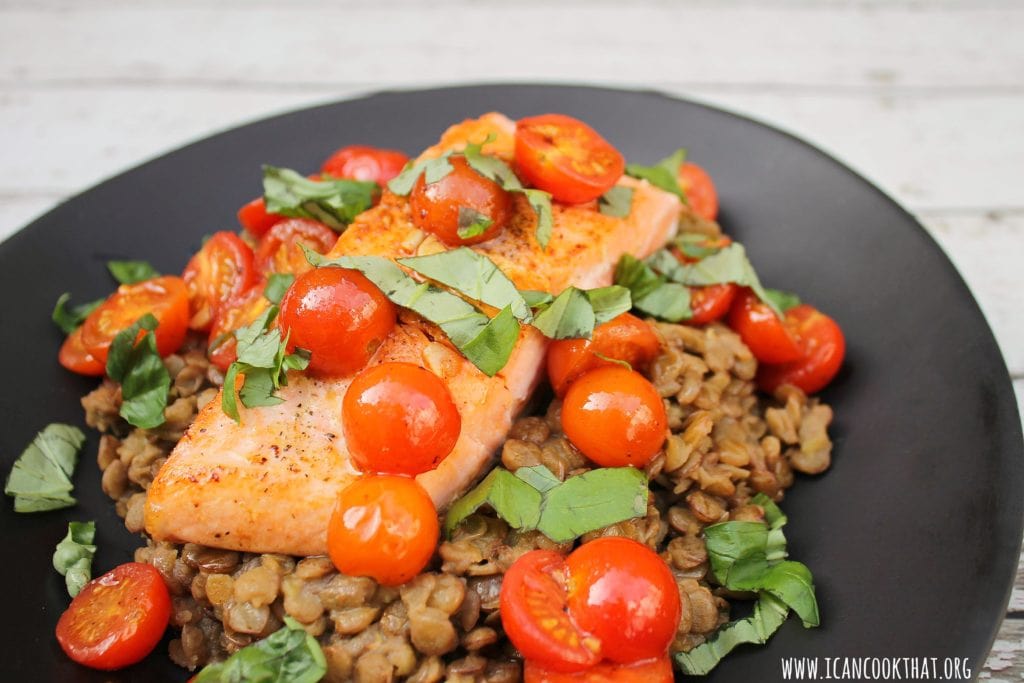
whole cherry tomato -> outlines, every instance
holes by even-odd
[[[575,118],[560,114],[547,114],[519,120],[516,125],[515,148],[515,161],[518,172],[528,184],[552,194],[553,198],[561,202],[573,204],[594,200],[612,187],[623,174],[625,163],[623,156],[591,127]]]
[[[382,185],[398,175],[409,160],[405,154],[398,151],[359,145],[350,145],[337,150],[322,165],[321,172],[332,177],[376,182]]]
[[[253,250],[234,233],[223,231],[214,234],[190,260],[182,274],[188,291],[191,315],[189,326],[197,330],[209,330],[220,306],[225,302],[252,286],[258,280],[258,274],[254,266]]]
[[[757,378],[758,384],[765,392],[772,393],[782,384],[793,384],[809,394],[818,392],[830,383],[837,373],[845,357],[845,339],[840,327],[833,319],[809,305],[802,304],[789,309],[785,315],[787,326],[794,331],[801,353],[800,359],[777,365],[760,365]]]
[[[784,321],[772,309],[762,302],[751,290],[745,288],[736,296],[729,313],[728,324],[738,334],[756,358],[763,363],[784,363],[797,360],[801,357],[802,352],[796,338]]]
[[[367,576],[384,585],[401,585],[421,572],[434,553],[439,535],[439,524],[436,510],[427,492],[413,478],[391,475],[363,475],[342,491],[328,527],[328,554],[339,572],[352,576]]]
[[[660,449],[666,438],[667,416],[661,397],[653,385],[639,373],[620,366],[596,368],[584,374],[571,384],[562,405],[561,418],[563,430],[572,443],[589,459],[603,467],[633,466],[643,468]]]
[[[338,234],[323,224],[309,219],[299,218],[289,218],[276,223],[261,239],[255,255],[256,267],[263,276],[268,276],[273,273],[289,273],[295,275],[310,271],[313,267],[306,258],[302,245],[320,254],[326,254],[337,242]]]
[[[493,238],[504,228],[512,216],[513,204],[510,194],[495,182],[482,176],[470,167],[464,156],[458,155],[448,158],[454,170],[434,183],[426,183],[425,174],[421,174],[414,185],[409,197],[413,223],[420,229],[433,234],[448,245],[465,245],[479,243]]]
[[[608,662],[603,662],[583,671],[571,673],[564,673],[550,670],[531,660],[524,661],[524,683],[672,683],[674,679],[671,660],[667,655],[658,659],[625,665]]]
[[[717,217],[719,206],[717,191],[711,178],[703,168],[691,162],[686,162],[680,166],[677,179],[691,209],[699,216],[713,222]]]
[[[82,328],[78,327],[66,337],[59,351],[58,360],[63,367],[73,372],[88,376],[101,376],[105,374],[105,365],[90,354],[85,348],[82,338]]]
[[[241,226],[252,235],[258,238],[265,234],[271,227],[284,218],[280,214],[267,213],[264,198],[260,197],[249,202],[238,210],[237,217]]]
[[[59,620],[56,629],[56,637],[62,649],[75,662],[95,669],[112,670],[123,668],[141,660],[152,651],[163,636],[171,615],[171,598],[160,574],[152,565],[132,562],[122,565],[88,583],[74,599]]]
[[[311,351],[309,370],[315,374],[340,376],[350,374],[365,366],[370,357],[394,328],[396,323],[396,308],[388,298],[359,271],[332,267],[323,267],[299,275],[284,296],[280,304],[279,325],[286,335],[290,330],[290,345]]]
[[[361,471],[410,475],[414,476],[435,468],[454,448],[461,430],[461,417],[446,385],[430,371],[411,363],[387,362],[367,369],[358,374],[349,387],[343,400],[342,414],[346,441],[355,464]]]
[[[624,361],[637,371],[644,372],[660,351],[660,341],[649,325],[630,313],[624,313],[611,320],[596,327],[590,340],[582,339],[556,340],[549,345],[546,362],[549,380],[556,394],[562,398],[572,382],[587,371],[600,367],[614,365],[614,361]]]
[[[251,324],[265,311],[270,307],[270,302],[263,294],[266,282],[261,281],[252,287],[229,300],[221,307],[212,325],[209,337],[208,359],[222,371],[226,372],[231,363],[237,360],[237,341],[233,334],[238,328]]]
[[[728,313],[739,289],[735,283],[725,283],[699,287],[690,287],[691,297],[690,304],[692,316],[687,322],[697,325],[707,324],[719,320]]]
[[[163,357],[177,350],[184,341],[187,331],[189,316],[189,301],[185,284],[182,279],[174,276],[162,276],[130,285],[123,285],[102,304],[90,313],[81,328],[81,342],[88,354],[105,366],[110,345],[116,335],[132,325],[147,313],[152,313],[158,322],[155,334],[158,351]]]

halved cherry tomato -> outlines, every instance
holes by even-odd
[[[189,312],[188,296],[185,284],[182,279],[174,276],[163,276],[129,285],[123,285],[88,316],[81,328],[81,341],[87,353],[105,366],[110,345],[116,335],[130,326],[147,313],[152,313],[159,322],[155,334],[157,347],[160,354],[165,356],[177,350],[184,341],[188,326]]]
[[[602,662],[587,670],[571,673],[564,673],[551,670],[531,660],[524,661],[524,683],[670,683],[674,680],[671,660],[667,655],[658,659],[625,665],[608,662]]]
[[[587,371],[600,367],[615,365],[614,361],[624,361],[638,371],[644,372],[660,351],[660,341],[649,325],[629,313],[624,313],[611,320],[596,327],[590,340],[580,339],[557,340],[550,344],[547,355],[547,370],[550,383],[558,396],[562,398],[572,382]]]
[[[604,467],[632,466],[643,468],[659,450],[666,439],[667,416],[661,397],[653,385],[638,372],[616,365],[592,370],[584,374],[570,385],[562,406],[561,421],[565,434],[587,458]]]
[[[267,213],[264,198],[260,197],[249,202],[239,209],[237,213],[238,220],[242,227],[255,237],[259,238],[267,232],[271,227],[284,218],[280,214]]]
[[[390,300],[369,280],[360,271],[330,267],[323,267],[299,275],[284,296],[280,304],[279,325],[286,333],[290,330],[290,345],[311,351],[309,367],[311,372],[323,375],[347,375],[365,366],[370,357],[394,328],[396,321],[396,309]]]
[[[623,156],[591,127],[575,118],[560,114],[546,114],[519,120],[516,125],[515,148],[515,163],[520,175],[528,184],[550,193],[558,201],[573,204],[594,200],[612,187],[623,174],[625,163]]]
[[[328,554],[339,572],[352,576],[368,576],[385,585],[401,585],[421,572],[434,553],[439,535],[439,524],[436,510],[428,493],[413,478],[391,475],[364,475],[342,491],[328,527]]]
[[[757,379],[760,386],[766,393],[773,393],[782,384],[793,384],[809,394],[818,392],[831,382],[841,366],[845,353],[845,339],[840,327],[833,319],[809,305],[802,304],[789,309],[785,315],[787,325],[794,331],[801,350],[801,357],[794,361],[778,365],[762,365],[759,369]]]
[[[729,313],[728,324],[741,338],[758,360],[763,363],[784,363],[797,360],[801,357],[801,349],[794,335],[782,319],[778,317],[774,311],[760,300],[751,290],[745,288],[736,296]]]
[[[304,218],[290,218],[277,223],[261,238],[255,257],[257,268],[262,275],[267,276],[273,273],[289,273],[295,275],[310,271],[314,267],[307,261],[301,244],[320,254],[325,254],[333,247],[339,235],[322,223]]]
[[[400,173],[409,159],[403,152],[360,145],[350,145],[337,150],[322,165],[321,172],[332,177],[376,182],[382,185]]]
[[[101,376],[105,374],[105,365],[88,353],[82,341],[82,328],[78,327],[66,337],[59,351],[58,360],[63,367],[73,372],[88,376]]]
[[[210,330],[208,356],[210,361],[221,370],[226,372],[231,363],[237,360],[237,341],[232,333],[239,328],[253,323],[271,304],[263,294],[265,283],[261,281],[252,287],[226,302],[220,309]]]
[[[120,669],[140,661],[150,653],[163,636],[171,615],[171,601],[169,593],[158,571],[151,565],[132,562],[122,565],[88,583],[74,599],[59,620],[56,629],[56,637],[62,649],[75,662],[95,669],[106,670]]]
[[[189,327],[198,330],[209,330],[220,306],[225,302],[253,285],[258,278],[252,249],[235,234],[227,231],[214,233],[191,259],[182,274],[188,291],[191,316]]]
[[[718,320],[728,313],[739,289],[737,285],[733,283],[720,284],[690,288],[691,296],[690,305],[693,316],[686,322],[697,325],[707,324]]]
[[[366,369],[356,376],[344,396],[342,411],[345,439],[356,466],[362,471],[408,475],[414,476],[435,468],[454,448],[461,429],[461,417],[446,385],[432,372],[411,363],[389,362]]]
[[[479,243],[493,238],[502,230],[511,218],[513,205],[510,194],[495,182],[484,177],[471,168],[463,156],[451,156],[449,160],[454,170],[435,183],[426,183],[425,174],[420,174],[410,194],[409,199],[413,223],[422,230],[432,233],[448,245],[466,245]],[[469,229],[474,220],[491,221],[479,234],[459,233],[460,229]]]
[[[716,219],[719,208],[717,191],[711,178],[703,168],[691,162],[686,162],[680,166],[677,179],[690,207],[698,216],[712,221]]]

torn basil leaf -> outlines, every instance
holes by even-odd
[[[593,308],[584,292],[574,287],[569,287],[561,292],[548,306],[535,315],[532,325],[548,338],[553,339],[590,338],[594,328],[596,320]]]
[[[327,673],[326,658],[317,640],[311,635],[294,619],[286,616],[283,627],[265,638],[240,649],[223,662],[207,665],[194,677],[194,683],[237,683],[248,682],[271,683],[318,683]]]
[[[676,322],[692,317],[692,311],[690,307],[690,290],[685,286],[671,282],[656,273],[642,261],[628,254],[624,254],[616,266],[615,283],[628,289],[631,295],[632,306],[644,313],[669,322]]]
[[[678,235],[672,240],[672,244],[678,248],[685,256],[695,259],[701,259],[716,253],[726,246],[721,244],[719,240],[702,233],[684,233]]]
[[[389,190],[396,195],[408,196],[420,175],[424,175],[424,181],[428,184],[437,182],[451,173],[454,169],[449,160],[451,153],[447,153],[438,157],[412,162],[398,175],[389,181],[387,185]]]
[[[513,527],[519,529],[535,529],[539,519],[539,512],[542,501],[542,494],[528,482],[518,478],[508,470],[498,467],[493,470],[473,489],[451,505],[446,515],[445,524],[446,533],[450,535],[460,523],[484,505],[491,507],[497,515]]]
[[[470,239],[481,236],[493,223],[493,220],[488,216],[479,212],[472,208],[465,206],[460,206],[458,211],[457,224],[457,235],[462,239]]]
[[[66,306],[70,298],[70,293],[64,293],[58,298],[51,315],[52,321],[66,334],[70,334],[78,328],[93,310],[103,303],[104,298],[70,307]]]
[[[65,538],[56,546],[52,561],[54,568],[60,575],[64,576],[68,592],[73,599],[91,578],[92,561],[96,551],[94,543],[95,535],[95,521],[79,522],[71,521],[68,526],[68,532]]]
[[[550,193],[537,189],[526,189],[521,191],[526,197],[537,218],[537,224],[535,230],[535,236],[542,249],[546,249],[552,236],[553,230],[553,212]]]
[[[106,368],[107,376],[121,384],[122,402],[119,413],[127,421],[134,426],[143,429],[150,429],[158,426],[165,421],[164,411],[167,404],[167,395],[171,383],[170,376],[158,352],[154,332],[158,324],[157,318],[148,313],[134,324],[116,335],[110,346]],[[140,340],[138,334],[145,331]]]
[[[288,273],[274,273],[269,276],[263,293],[264,297],[274,304],[279,304],[281,300],[294,281],[295,275]]]
[[[617,285],[613,285],[605,287],[583,290],[594,312],[595,322],[598,325],[609,321],[621,314],[629,311],[632,307],[631,293],[628,288]]]
[[[680,168],[685,161],[686,155],[686,149],[680,148],[664,159],[651,166],[632,163],[625,166],[625,173],[630,176],[644,180],[661,189],[676,195],[686,203],[686,197],[678,182],[678,173]]]
[[[764,288],[764,294],[770,306],[784,314],[790,309],[801,304],[801,300],[798,295],[781,290],[769,288]]]
[[[598,198],[598,208],[600,213],[613,217],[624,218],[628,216],[632,209],[632,204],[634,192],[633,188],[615,185]]]
[[[702,676],[707,674],[718,665],[723,658],[739,645],[746,644],[764,644],[786,620],[789,611],[786,605],[769,594],[761,594],[751,616],[744,619],[732,621],[718,629],[703,643],[687,652],[679,652],[674,655],[675,663],[682,673],[695,676]]]
[[[114,260],[107,263],[107,267],[112,276],[121,284],[133,284],[154,278],[161,275],[149,262],[142,260]]]
[[[519,290],[520,294],[531,309],[541,308],[550,305],[554,300],[554,296],[545,291],[539,290]]]
[[[264,198],[267,212],[290,217],[309,218],[320,222],[340,233],[359,214],[371,207],[380,189],[376,183],[344,179],[311,180],[293,170],[265,165],[263,169]]]
[[[85,434],[76,427],[64,424],[52,423],[42,430],[15,461],[5,486],[5,494],[14,498],[14,508],[16,512],[36,512],[53,510],[73,506],[77,501],[70,495],[73,489],[71,478],[77,462],[78,453],[85,441]]]

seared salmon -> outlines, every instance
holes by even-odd
[[[352,378],[319,379],[293,372],[279,394],[284,403],[270,407],[243,410],[240,425],[222,412],[219,397],[206,406],[175,448],[148,491],[145,515],[146,531],[157,541],[186,542],[250,552],[275,552],[303,556],[325,554],[328,521],[340,491],[359,474],[350,460],[343,433],[340,405]],[[376,352],[369,364],[403,360],[426,367],[444,380],[462,416],[462,429],[455,448],[436,469],[418,477],[440,511],[484,474],[543,373],[547,340],[534,329],[525,325],[507,366],[494,377],[487,377],[455,350],[438,328],[410,313],[403,313],[394,332]],[[496,239],[472,247],[492,259],[521,289],[538,289],[556,293],[571,285],[587,289],[610,284],[615,264],[624,252],[643,258],[659,247],[673,234],[682,208],[679,199],[644,182],[624,177],[620,182],[635,189],[631,213],[623,219],[602,215],[591,205],[553,207],[553,234],[546,251],[534,239],[536,219],[525,199],[517,196],[513,220]],[[380,205],[360,215],[339,239],[330,255],[382,255],[393,259],[438,252],[448,247],[413,226],[407,199],[385,192]],[[433,156],[493,137],[483,152],[512,160],[514,124],[503,115],[493,113],[452,126],[424,156]]]

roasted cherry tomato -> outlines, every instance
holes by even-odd
[[[251,201],[240,208],[237,214],[238,221],[244,229],[257,238],[263,236],[271,227],[285,217],[267,212],[264,199],[260,197]]]
[[[409,475],[414,476],[435,468],[451,451],[455,445],[461,429],[461,417],[446,385],[432,372],[411,363],[389,362],[366,369],[356,376],[345,394],[342,410],[345,439],[356,466],[362,471]]]
[[[164,357],[181,347],[187,332],[189,313],[189,302],[185,284],[182,279],[174,276],[162,276],[130,285],[123,285],[88,316],[81,328],[81,342],[88,354],[105,366],[110,345],[116,335],[133,324],[147,313],[152,313],[159,322],[155,334],[158,351]]]
[[[667,417],[662,399],[653,385],[639,373],[619,365],[594,369],[584,374],[571,384],[564,399],[561,414],[562,427],[566,435],[587,458],[604,467],[633,466],[643,468],[660,449],[666,437]]]
[[[188,291],[191,315],[189,326],[197,330],[209,330],[220,306],[225,302],[252,286],[258,278],[252,249],[235,234],[227,231],[214,233],[191,259],[184,270],[183,277]]]
[[[737,285],[732,282],[701,287],[690,287],[691,297],[690,304],[693,316],[687,322],[697,325],[707,324],[719,320],[728,313],[739,289]]]
[[[122,565],[88,583],[74,599],[59,620],[56,629],[56,637],[62,649],[75,662],[95,669],[106,670],[120,669],[140,661],[151,652],[163,636],[171,615],[171,601],[169,593],[158,571],[151,565],[132,562]]]
[[[493,181],[482,176],[471,168],[463,156],[451,156],[449,160],[454,170],[435,183],[426,183],[425,174],[421,174],[414,185],[409,197],[413,223],[422,230],[432,233],[448,245],[465,245],[478,243],[494,238],[511,219],[513,204],[510,194]],[[474,235],[472,229],[473,221],[487,223],[482,231]]]
[[[686,162],[680,166],[677,179],[690,207],[698,216],[712,221],[717,218],[719,206],[716,188],[711,178],[703,168],[691,162]]]
[[[342,491],[328,527],[328,553],[337,570],[351,576],[368,576],[385,585],[399,585],[408,581],[421,572],[434,553],[439,535],[438,515],[430,496],[413,478],[390,475],[364,475]]]
[[[571,673],[564,673],[551,670],[531,660],[524,661],[524,683],[672,683],[674,679],[671,660],[667,655],[658,659],[626,665],[609,662],[603,662],[583,671]]]
[[[59,351],[58,358],[60,364],[65,368],[76,373],[88,376],[102,376],[105,372],[105,365],[94,357],[86,350],[82,340],[82,328],[78,327],[66,337]]]
[[[299,275],[286,293],[280,304],[279,325],[286,333],[290,330],[290,345],[311,351],[309,367],[311,372],[323,375],[348,375],[365,366],[370,357],[394,328],[396,321],[396,308],[375,285],[359,271],[332,267],[323,267]]]
[[[302,245],[320,254],[325,254],[333,247],[339,235],[322,223],[304,218],[290,218],[277,223],[261,239],[255,255],[256,265],[262,275],[267,276],[273,273],[288,273],[296,275],[312,270],[313,266],[307,261]]]
[[[758,360],[763,363],[785,363],[798,360],[802,353],[796,338],[783,319],[779,318],[773,310],[765,304],[749,289],[744,289],[736,296],[729,313],[728,324],[741,338]]]
[[[263,294],[265,283],[261,281],[227,302],[220,309],[210,330],[208,356],[211,362],[221,370],[226,372],[231,363],[237,360],[237,341],[232,333],[241,327],[251,324],[271,305]]]
[[[590,340],[580,339],[557,340],[550,344],[547,355],[547,369],[549,380],[556,394],[562,397],[576,378],[588,371],[600,367],[614,365],[614,361],[623,361],[643,373],[660,351],[660,341],[648,324],[628,313],[623,313],[612,320],[597,326]]]
[[[845,353],[845,338],[838,324],[831,318],[809,305],[802,304],[789,309],[785,315],[787,326],[794,332],[801,350],[800,359],[779,365],[760,365],[757,378],[761,389],[771,394],[782,384],[793,384],[809,394],[818,392],[831,382],[842,364]]]
[[[555,200],[572,204],[594,200],[612,187],[623,174],[625,163],[623,156],[591,127],[579,120],[562,114],[546,114],[519,120],[516,125],[515,148],[515,162],[520,175],[528,184],[552,194]]]
[[[409,160],[405,154],[398,151],[359,145],[351,145],[337,150],[322,165],[321,172],[332,177],[376,182],[382,185],[398,175]]]

